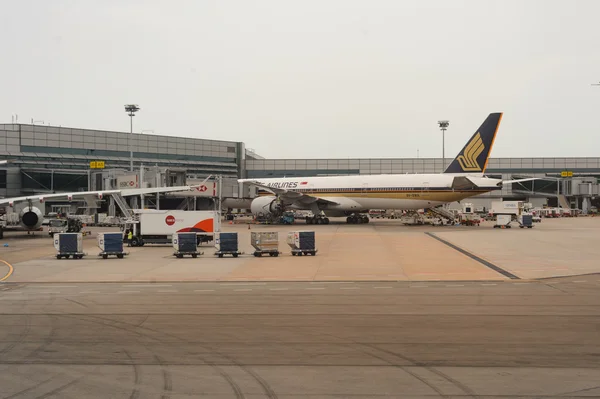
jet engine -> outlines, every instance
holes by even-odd
[[[19,214],[19,219],[22,226],[26,229],[31,230],[35,230],[39,229],[42,225],[43,221],[43,215],[41,211],[37,208],[32,206],[28,206],[23,208]]]
[[[258,216],[271,217],[276,217],[281,215],[283,211],[283,208],[279,200],[276,196],[262,196],[254,199],[251,204],[251,211],[253,215]]]

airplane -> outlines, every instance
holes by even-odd
[[[102,199],[113,194],[119,194],[124,197],[130,196],[145,195],[160,193],[188,191],[195,189],[198,185],[190,185],[188,186],[160,187],[161,188],[146,188],[115,190],[107,190],[63,193],[43,194],[0,199],[0,205],[8,205],[12,207],[17,203],[27,202],[29,204],[23,208],[19,214],[19,218],[20,224],[24,231],[30,232],[39,230],[43,222],[43,212],[38,208],[32,205],[34,201],[42,203],[51,199],[67,199],[69,202],[75,199],[83,200],[87,198],[98,199]],[[2,232],[0,228],[0,238],[2,238]]]
[[[487,192],[501,189],[503,184],[537,180],[533,178],[505,181],[483,176],[488,164],[490,155],[503,113],[491,113],[444,172],[439,174],[394,174],[281,178],[249,179],[239,179],[238,182],[251,184],[266,192],[261,194],[251,202],[252,215],[261,215],[275,219],[282,215],[285,210],[311,210],[314,216],[306,218],[307,224],[329,224],[329,217],[347,216],[347,224],[368,223],[368,217],[359,215],[368,212],[369,209],[387,209],[410,210],[433,208]]]

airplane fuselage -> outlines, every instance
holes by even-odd
[[[273,188],[293,191],[319,198],[330,202],[318,205],[321,210],[352,211],[362,211],[370,209],[401,209],[405,210],[426,208],[461,200],[468,197],[499,189],[498,184],[501,180],[482,177],[481,174],[390,174],[386,175],[328,176],[293,178],[268,178],[251,180]],[[458,189],[453,187],[454,178],[458,176],[467,176],[476,183],[476,187]],[[311,209],[311,205],[295,202],[289,207],[295,209]],[[274,195],[266,192],[260,195]]]

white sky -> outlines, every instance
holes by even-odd
[[[0,26],[0,88],[0,122],[10,122],[12,113],[24,124],[37,119],[53,125],[128,131],[130,123],[122,105],[136,102],[142,109],[134,121],[134,130],[153,130],[155,134],[242,141],[262,155],[273,158],[412,157],[441,157],[441,137],[436,120],[450,119],[450,127],[446,135],[446,157],[453,157],[490,112],[505,112],[492,157],[527,156],[600,156],[600,86],[590,86],[600,80],[600,1],[488,1],[276,0],[271,1],[31,0],[0,0],[3,17]]]

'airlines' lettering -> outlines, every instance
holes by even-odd
[[[283,189],[292,189],[297,188],[298,184],[297,182],[274,182],[265,184],[269,187]]]

